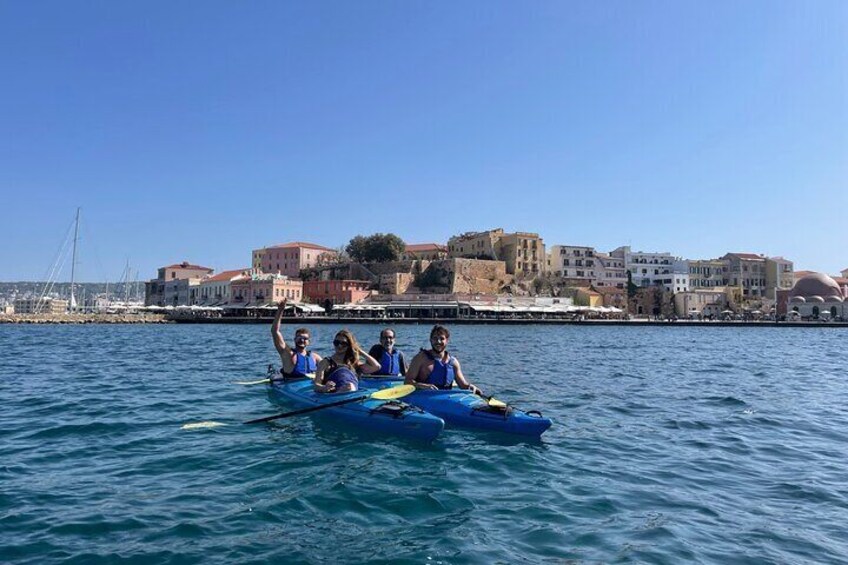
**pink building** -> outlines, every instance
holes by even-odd
[[[328,304],[340,304],[357,303],[362,301],[371,295],[369,288],[371,284],[369,281],[347,280],[332,280],[326,281],[315,280],[313,281],[303,281],[303,294],[314,303],[324,306]]]
[[[252,269],[266,273],[275,273],[294,278],[299,277],[302,269],[313,267],[334,258],[337,254],[335,250],[319,245],[306,242],[291,242],[255,250],[253,250]]]
[[[241,304],[248,305],[257,305],[277,303],[285,298],[295,302],[300,302],[303,296],[303,281],[295,280],[280,275],[270,274],[254,274],[254,275],[239,277],[231,281],[230,304],[235,305]]]

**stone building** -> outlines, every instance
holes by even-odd
[[[448,246],[432,243],[425,243],[423,244],[407,244],[401,259],[405,261],[418,260],[439,260],[448,258]]]
[[[338,254],[335,250],[316,244],[305,242],[297,241],[253,250],[252,255],[252,267],[255,271],[272,274],[280,274],[292,278],[298,278],[302,269],[314,267],[334,260]]]
[[[191,304],[190,287],[199,285],[201,280],[211,275],[214,269],[185,262],[158,268],[157,278],[145,282],[145,306],[164,306],[169,305],[174,306]],[[176,281],[189,281],[195,281],[191,283],[180,283]]]
[[[771,299],[775,299],[777,290],[790,290],[793,286],[795,282],[794,277],[793,262],[781,257],[771,257],[765,259],[765,275],[766,287],[764,292],[765,296]]]
[[[673,298],[675,314],[679,317],[684,318],[707,318],[711,317],[718,318],[721,316],[721,312],[728,307],[728,299],[725,291],[725,287],[714,287],[710,288],[699,288],[674,294]]]
[[[725,279],[725,285],[741,290],[743,302],[747,300],[756,300],[764,297],[767,286],[766,279],[766,261],[764,256],[748,253],[727,253],[721,259],[727,262],[727,270]]]
[[[546,259],[545,248],[542,238],[536,233],[525,232],[505,233],[502,228],[480,232],[470,232],[449,238],[448,244],[448,253],[450,258],[470,258],[488,260],[499,260],[505,263],[507,273],[522,276],[538,276],[546,271]]]

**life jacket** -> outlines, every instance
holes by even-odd
[[[294,367],[291,373],[286,374],[284,375],[290,378],[304,378],[310,373],[316,373],[317,365],[310,351],[307,351],[303,354],[293,351],[292,360]]]
[[[344,385],[348,384],[352,385],[352,390],[358,390],[358,386],[359,380],[356,374],[356,372],[346,365],[339,365],[330,357],[328,368],[324,378],[325,383],[328,382],[333,382],[338,390]]]
[[[390,354],[384,347],[380,362],[381,366],[380,371],[376,374],[385,375],[397,376],[401,374],[401,353],[396,349]]]
[[[453,385],[455,376],[455,370],[453,364],[454,359],[449,353],[447,360],[443,361],[439,358],[435,356],[429,351],[424,352],[434,363],[432,372],[428,376],[425,383],[434,385],[440,389],[451,389]]]

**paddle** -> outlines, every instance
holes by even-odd
[[[373,393],[366,395],[362,395],[326,404],[319,405],[290,412],[283,413],[247,421],[243,424],[252,424],[259,423],[300,415],[338,406],[370,399],[385,400],[401,398],[415,391],[415,387],[411,385],[401,385],[395,387],[379,390]]]
[[[250,381],[234,381],[233,384],[244,385],[251,385],[266,384],[277,381],[282,381],[283,377],[270,377],[262,379]],[[314,379],[315,373],[309,373],[305,376],[310,379]]]

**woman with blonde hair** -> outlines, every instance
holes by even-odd
[[[321,392],[334,392],[338,393],[356,391],[358,387],[357,371],[372,373],[380,370],[381,366],[379,362],[370,355],[362,350],[352,333],[348,329],[343,329],[336,334],[333,341],[334,351],[333,355],[325,358],[318,364],[314,381],[315,390]],[[360,358],[366,360],[361,363]]]

